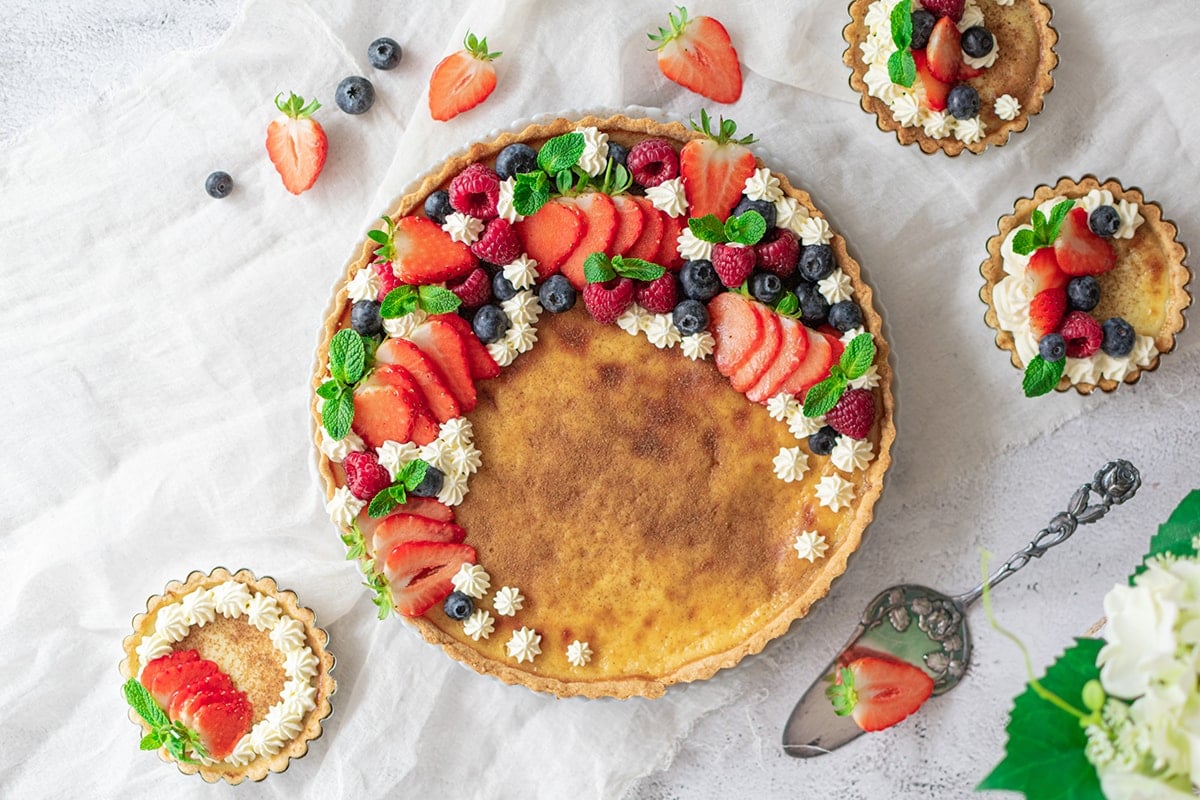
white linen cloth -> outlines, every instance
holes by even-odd
[[[901,147],[860,110],[840,61],[844,10],[831,4],[691,3],[691,14],[713,13],[729,27],[747,75],[742,100],[720,109],[662,78],[643,34],[665,23],[667,7],[629,1],[590,5],[526,1],[402,5],[366,0],[248,0],[230,32],[212,50],[178,54],[102,103],[38,128],[0,154],[0,278],[7,311],[0,330],[9,412],[0,458],[6,485],[0,508],[0,636],[0,794],[7,796],[211,796],[212,790],[137,749],[138,730],[126,719],[116,667],[131,617],[168,581],[220,565],[274,576],[316,611],[338,659],[335,713],[305,759],[250,790],[256,796],[376,796],[441,790],[476,797],[646,795],[681,785],[677,773],[656,776],[699,721],[682,757],[698,786],[729,795],[758,780],[763,789],[842,787],[848,762],[828,759],[798,769],[775,745],[789,703],[827,660],[874,589],[907,577],[949,587],[971,581],[978,546],[1017,547],[1058,508],[1046,486],[1070,488],[1116,454],[1161,468],[1144,519],[1159,521],[1194,480],[1177,468],[1194,462],[1196,344],[1188,333],[1160,370],[1113,396],[1021,398],[1019,376],[982,322],[977,269],[996,219],[1041,183],[1089,171],[1143,187],[1196,242],[1195,145],[1187,124],[1200,104],[1196,16],[1184,0],[1148,7],[1102,2],[1058,5],[1061,65],[1045,111],[1003,149],[953,160]],[[397,619],[380,623],[321,506],[308,433],[308,384],[317,332],[335,278],[366,230],[402,187],[453,149],[539,112],[634,105],[658,106],[677,120],[702,107],[734,117],[770,165],[810,192],[861,262],[886,310],[900,374],[901,415],[897,459],[872,535],[829,601],[760,658],[655,701],[559,701],[478,677],[424,643]],[[855,745],[861,753],[940,770],[962,791],[999,757],[1006,700],[1020,688],[1019,659],[977,625],[992,654],[956,697],[977,692],[975,704],[939,702],[907,727]],[[331,155],[316,188],[298,198],[285,193],[261,148],[274,94],[290,90],[321,99]],[[430,121],[424,99],[429,71],[471,28],[500,51],[498,91],[483,105],[446,124]],[[1149,525],[1128,539],[1111,530],[1092,546],[1119,550],[1085,577],[1060,577],[1072,602],[1069,622],[1044,627],[1041,607],[1005,596],[1047,655],[1099,614],[1099,597],[1141,551]],[[360,118],[337,111],[332,90],[348,74],[366,74],[377,87],[376,105]],[[400,40],[406,56],[392,73],[370,69],[365,46],[379,34]],[[237,189],[223,202],[203,195],[203,177],[218,167],[233,174]],[[987,725],[966,768],[943,752]],[[868,779],[857,786],[872,797],[886,786]],[[943,742],[925,724],[963,734]],[[996,535],[1001,518],[1018,531]]]

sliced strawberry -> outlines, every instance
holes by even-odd
[[[196,650],[174,651],[154,659],[147,663],[143,668],[139,679],[143,686],[149,690],[160,673],[169,668],[177,666],[189,661],[199,660],[199,656]]]
[[[938,20],[930,34],[925,52],[930,73],[940,81],[951,84],[957,81],[962,62],[961,35],[954,21],[948,17],[943,17]]]
[[[633,246],[639,238],[644,227],[644,216],[641,207],[631,195],[620,195],[611,197],[619,216],[618,226],[613,242],[610,247],[612,255],[628,255]]]
[[[172,694],[166,709],[171,720],[181,719],[181,710],[185,703],[196,695],[203,693],[214,693],[224,691],[234,691],[235,687],[228,675],[218,670],[191,681],[179,688]]]
[[[925,90],[926,103],[933,111],[944,111],[947,107],[947,100],[952,84],[944,82],[936,78],[929,69],[927,57],[924,50],[918,50],[912,52],[918,75]]]
[[[782,391],[801,397],[809,388],[828,377],[831,368],[837,361],[832,343],[838,340],[818,331],[809,331],[808,332],[808,349],[802,361],[783,385]]]
[[[743,82],[737,53],[724,26],[715,19],[705,16],[688,19],[686,9],[680,7],[678,16],[669,13],[670,29],[660,28],[658,34],[649,34],[649,38],[656,43],[658,51],[657,63],[664,76],[690,90],[721,103],[733,103],[740,97]]]
[[[619,222],[619,216],[613,200],[607,195],[597,192],[591,192],[575,197],[572,201],[586,220],[586,228],[583,236],[565,261],[561,264],[560,271],[572,284],[578,290],[582,290],[587,283],[584,277],[584,263],[587,257],[596,252],[603,252],[609,255],[615,238]]]
[[[465,564],[475,564],[477,557],[474,548],[463,544],[435,542],[406,542],[393,548],[387,556],[384,565],[384,573],[390,583],[394,605],[399,612],[410,617],[420,616],[432,606],[445,599],[454,588],[450,578]]]
[[[455,241],[437,224],[425,217],[405,216],[395,222],[393,269],[395,273],[405,284],[422,285],[456,280],[465,276],[476,266],[477,260],[466,245]]]
[[[492,92],[496,85],[495,67],[491,62],[502,53],[488,51],[486,38],[479,40],[469,31],[464,40],[464,49],[452,53],[437,64],[430,78],[428,102],[432,119],[446,121],[484,101]]]
[[[231,681],[228,686],[224,688],[215,687],[187,693],[177,703],[173,703],[169,715],[170,719],[179,721],[190,728],[194,723],[195,715],[202,707],[211,703],[227,702],[245,698],[244,694],[233,687]]]
[[[845,345],[841,340],[842,333],[835,331],[824,334],[829,342],[831,349],[832,364],[838,364],[845,349]]]
[[[432,542],[460,543],[465,539],[466,531],[458,525],[410,513],[394,513],[381,521],[374,532],[372,545],[374,554],[388,554],[396,546],[404,543],[417,541]],[[407,510],[407,503],[399,507],[402,512]]]
[[[410,338],[440,369],[446,379],[446,383],[463,413],[468,413],[475,408],[477,398],[463,337],[455,326],[438,316],[434,316],[416,328]]]
[[[415,383],[406,370],[398,365],[386,365],[377,368],[354,389],[354,416],[351,429],[362,438],[368,447],[377,448],[387,441],[406,442],[411,440],[415,420],[420,406],[424,403]]]
[[[1076,207],[1069,212],[1063,222],[1054,244],[1054,249],[1059,268],[1069,276],[1098,275],[1107,272],[1116,266],[1116,253],[1108,240],[1097,235],[1090,230],[1088,213],[1085,209]]]
[[[780,392],[788,378],[792,375],[802,362],[807,352],[809,337],[806,328],[795,319],[781,317],[779,321],[782,329],[782,344],[779,352],[772,364],[755,385],[746,392],[748,399],[754,402],[763,403]]]
[[[543,280],[558,272],[561,266],[575,249],[587,229],[587,222],[578,208],[570,200],[556,199],[545,204],[535,213],[516,223],[515,227],[525,253],[537,263],[539,279]]]
[[[375,356],[377,363],[400,365],[408,371],[417,384],[427,406],[439,423],[462,415],[457,401],[447,385],[447,380],[439,367],[412,342],[401,338],[388,338],[377,348]]]
[[[405,504],[399,507],[397,513],[417,515],[438,521],[452,523],[456,520],[453,508],[442,503],[434,498],[416,496],[409,493]]]
[[[751,355],[730,378],[732,387],[737,391],[744,393],[753,387],[768,370],[778,355],[782,346],[782,328],[779,317],[771,308],[756,302],[751,302],[752,307],[759,316],[763,325],[763,336]]]
[[[1030,329],[1039,339],[1046,334],[1058,331],[1067,312],[1067,297],[1066,290],[1062,288],[1052,288],[1040,292],[1031,299],[1029,313]]]
[[[966,81],[981,76],[986,70],[982,68],[971,67],[964,62],[960,67],[958,74],[959,81]]]
[[[249,701],[243,697],[231,700],[204,705],[194,715],[191,726],[198,734],[201,742],[212,759],[222,760],[230,755],[238,741],[250,730],[253,719],[253,710]]]
[[[1036,295],[1048,289],[1066,288],[1071,278],[1059,268],[1054,247],[1044,247],[1035,251],[1031,256],[1026,272],[1031,282],[1032,293]]]
[[[169,707],[172,695],[180,688],[200,678],[219,671],[217,666],[214,662],[204,659],[193,659],[186,661],[175,663],[162,669],[154,677],[153,683],[146,687],[151,695],[161,707],[165,709]]]
[[[467,358],[471,376],[475,381],[494,378],[500,374],[500,368],[486,348],[474,333],[470,324],[456,314],[450,313],[437,317],[457,330],[465,346]]]
[[[671,271],[677,271],[681,268],[684,261],[678,252],[678,240],[683,231],[687,226],[687,220],[683,217],[673,218],[663,214],[663,232],[659,250],[652,262],[658,264]]]
[[[914,712],[933,694],[934,682],[923,670],[903,661],[868,656],[853,661],[844,669],[849,670],[850,680],[846,682],[842,668],[837,671],[834,685],[830,690],[833,695],[840,694],[847,700],[851,715],[860,728],[869,732],[885,729],[902,721]]]
[[[643,197],[631,196],[632,200],[637,203],[643,213],[643,226],[641,234],[635,243],[629,248],[628,257],[640,259],[653,262],[658,255],[664,235],[666,215],[653,206],[651,202]]]
[[[275,97],[275,105],[283,114],[268,125],[266,141],[267,152],[286,189],[290,192],[297,195],[312,187],[321,172],[326,160],[328,147],[327,137],[321,126],[310,116],[321,106],[315,99],[305,106],[304,100],[293,93],[284,102],[282,93]]]
[[[717,133],[710,132],[708,115],[702,112],[700,125],[695,127],[706,135],[688,142],[680,151],[680,173],[683,178],[689,217],[703,217],[712,213],[724,222],[741,199],[746,180],[754,174],[756,169],[755,157],[746,145],[753,141],[753,137],[733,138],[737,126],[730,120],[719,120]]]
[[[710,318],[710,331],[714,338],[714,357],[718,372],[727,377],[732,376],[753,354],[764,335],[763,319],[754,309],[750,300],[741,295],[731,292],[722,292],[712,299],[708,306]]]

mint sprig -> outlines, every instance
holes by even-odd
[[[195,757],[206,757],[207,753],[196,732],[188,728],[178,721],[172,722],[142,684],[135,678],[130,678],[123,686],[123,692],[127,701],[137,714],[151,727],[151,731],[140,741],[140,750],[154,750],[165,746],[169,753],[178,761],[189,763],[196,763]]]
[[[385,516],[392,512],[397,506],[407,502],[407,493],[418,487],[425,478],[429,467],[428,463],[419,458],[405,465],[397,475],[392,485],[380,491],[372,500],[368,507],[368,513],[370,517],[377,518]]]
[[[540,171],[517,174],[515,179],[513,193],[513,206],[517,213],[523,216],[532,216],[550,200],[550,184],[547,173]]]
[[[798,297],[794,292],[786,291],[776,303],[774,307],[775,312],[781,316],[797,319],[801,316],[801,311]]]
[[[555,175],[565,170],[569,170],[578,164],[586,145],[585,139],[582,133],[576,132],[571,132],[553,138],[547,141],[538,152],[537,161],[539,167],[548,174]]]
[[[1065,366],[1065,358],[1054,361],[1048,361],[1039,354],[1034,356],[1027,365],[1022,384],[1024,393],[1027,398],[1037,397],[1048,393],[1060,382]]]
[[[1013,240],[1013,251],[1020,255],[1028,255],[1041,248],[1053,245],[1058,236],[1065,218],[1074,207],[1074,200],[1064,200],[1053,207],[1049,220],[1039,209],[1035,209],[1031,216],[1032,230],[1024,229],[1018,232]]]
[[[379,620],[386,619],[393,607],[393,602],[390,585],[385,576],[376,570],[375,559],[366,559],[366,548],[364,536],[357,522],[352,522],[350,530],[341,533],[342,542],[348,547],[346,560],[360,560],[365,580],[363,584],[373,592],[373,602],[377,607]]]
[[[911,0],[902,0],[893,10],[890,18],[892,39],[897,48],[888,59],[888,68],[889,78],[893,83],[907,87],[912,87],[916,77],[915,61],[910,50],[912,35]]]
[[[383,229],[373,229],[368,232],[367,237],[381,246],[374,250],[375,257],[380,261],[389,262],[393,260],[395,255],[394,237],[395,233],[395,224],[390,216],[385,215],[380,218],[384,221]]]
[[[831,367],[829,377],[809,389],[804,397],[803,414],[807,417],[817,417],[828,413],[838,402],[846,390],[850,381],[861,377],[872,366],[876,353],[876,348],[871,334],[863,333],[851,340],[844,350],[838,363]]]
[[[602,252],[595,252],[588,256],[584,263],[584,276],[587,283],[602,283],[612,280],[618,276],[646,282],[656,280],[666,272],[662,266],[641,259],[618,256],[608,257]]]
[[[688,226],[696,238],[709,243],[734,243],[749,246],[759,243],[767,228],[765,220],[759,212],[750,210],[736,217],[731,216],[723,223],[714,215],[710,214],[700,218],[692,218],[688,220]]]
[[[367,343],[362,336],[352,329],[342,329],[335,334],[330,343],[329,351],[331,379],[323,383],[317,390],[317,395],[324,401],[321,408],[322,424],[329,436],[337,441],[343,438],[350,432],[354,414],[353,387],[365,376],[367,369]]]
[[[461,304],[461,300],[452,292],[440,286],[419,286],[403,285],[391,290],[385,297],[380,309],[381,318],[389,319],[402,317],[418,309],[432,315],[454,312]]]

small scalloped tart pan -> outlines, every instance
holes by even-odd
[[[921,125],[905,126],[897,120],[887,102],[869,93],[866,78],[870,65],[865,61],[861,47],[870,34],[866,21],[868,11],[875,1],[890,2],[886,0],[853,0],[849,6],[850,21],[842,31],[848,46],[842,60],[851,69],[850,86],[861,94],[863,110],[876,116],[878,129],[885,132],[894,132],[901,145],[917,144],[926,155],[940,151],[953,158],[965,150],[978,154],[992,146],[1003,146],[1012,134],[1026,129],[1032,117],[1041,112],[1045,97],[1054,87],[1052,72],[1059,62],[1055,47],[1059,36],[1051,23],[1052,9],[1039,0],[1016,0],[1009,5],[1001,5],[995,0],[973,0],[984,15],[984,25],[993,35],[999,49],[995,63],[981,75],[966,81],[978,91],[980,98],[980,116],[985,128],[985,136],[969,145],[952,135],[936,138],[929,136]],[[995,112],[995,100],[1007,94],[1020,102],[1020,112],[1011,120],[1001,119]]]
[[[1161,356],[1174,350],[1176,335],[1187,325],[1183,311],[1192,303],[1188,287],[1192,271],[1184,264],[1187,254],[1186,247],[1177,240],[1177,226],[1164,218],[1160,204],[1146,201],[1141,190],[1135,187],[1127,189],[1111,177],[1102,183],[1091,174],[1077,181],[1063,176],[1054,186],[1040,185],[1031,198],[1017,199],[1013,213],[998,219],[998,233],[987,241],[988,257],[979,268],[984,281],[979,297],[988,307],[984,320],[996,333],[995,341],[998,348],[1009,351],[1012,365],[1023,371],[1026,366],[1018,353],[1013,331],[1002,328],[994,301],[997,286],[1007,275],[1004,266],[1003,243],[1016,227],[1029,224],[1035,208],[1054,197],[1078,199],[1097,189],[1112,192],[1114,202],[1124,200],[1136,205],[1144,220],[1131,239],[1110,239],[1117,256],[1116,268],[1096,277],[1101,289],[1101,300],[1091,314],[1098,321],[1120,316],[1130,323],[1138,335],[1152,338],[1158,352],[1146,365],[1133,367],[1122,381],[1101,377],[1095,382],[1074,382],[1065,374],[1055,388],[1061,392],[1073,387],[1081,394],[1090,394],[1098,388],[1106,392],[1114,391],[1121,383],[1136,383],[1143,373],[1157,369]]]
[[[537,323],[538,343],[493,379],[477,382],[478,406],[468,414],[483,461],[455,514],[492,585],[475,607],[494,615],[495,631],[477,641],[444,612],[441,601],[418,618],[405,618],[424,638],[482,674],[562,697],[658,697],[672,684],[704,679],[762,649],[825,595],[860,543],[882,489],[894,437],[892,377],[881,318],[842,237],[835,233],[830,243],[837,265],[847,274],[877,348],[876,422],[868,437],[875,455],[866,467],[844,475],[855,491],[852,504],[836,513],[818,503],[814,488],[823,477],[838,474],[828,456],[816,456],[765,408],[732,389],[710,359],[695,361],[590,318],[581,299],[565,314],[543,313]],[[537,147],[554,136],[592,125],[627,147],[651,137],[665,138],[677,149],[698,135],[680,125],[641,118],[590,116],[532,126],[471,147],[432,170],[418,188],[398,199],[390,215],[422,214],[423,200],[473,162],[492,164],[500,150],[516,141]],[[324,380],[329,340],[349,322],[345,282],[369,264],[374,244],[366,240],[340,280],[320,339],[313,390]],[[775,478],[772,462],[782,447],[797,447],[810,458],[808,474],[790,484]],[[526,626],[541,635],[541,655],[520,663],[505,650],[513,634]],[[814,562],[799,558],[793,542],[807,529],[824,535],[830,549]],[[342,466],[317,452],[327,499],[346,483]],[[494,604],[495,593],[504,586],[517,587],[526,600],[515,616],[500,615]],[[813,217],[822,217],[808,195],[777,173],[782,189]],[[571,663],[567,648],[575,641],[587,642],[594,656],[582,666]],[[321,437],[319,407],[313,402],[314,436]],[[367,532],[374,523],[363,511],[356,521]]]
[[[164,747],[158,750],[161,760],[175,764],[183,774],[199,774],[206,782],[238,784],[247,779],[260,782],[271,772],[284,772],[292,760],[306,756],[310,743],[322,735],[322,723],[332,712],[331,697],[337,688],[331,673],[336,659],[327,650],[328,634],[317,626],[314,611],[299,605],[295,593],[280,589],[272,577],[257,578],[246,568],[233,573],[220,566],[208,574],[193,570],[184,582],[171,581],[161,594],[147,598],[146,611],[133,617],[133,633],[124,639],[125,657],[119,667],[123,679],[138,677],[143,667],[137,650],[144,638],[154,633],[157,615],[164,607],[179,602],[185,595],[232,581],[244,584],[252,595],[258,593],[275,599],[282,613],[303,623],[307,645],[317,660],[316,674],[311,680],[316,689],[315,706],[302,717],[300,732],[273,755],[259,755],[241,767],[221,762],[208,764],[177,762]],[[283,654],[276,649],[267,631],[261,630],[248,622],[244,613],[236,618],[217,613],[211,623],[192,625],[186,636],[170,646],[176,651],[195,649],[201,657],[212,661],[233,680],[234,685],[247,696],[253,707],[252,725],[261,722],[278,699],[286,677]],[[130,708],[128,717],[148,734],[151,728]]]

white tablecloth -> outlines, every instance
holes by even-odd
[[[1024,543],[1105,459],[1122,455],[1144,469],[1144,495],[1012,582],[997,597],[1000,614],[1044,662],[1100,614],[1100,596],[1140,555],[1151,529],[1195,483],[1197,347],[1189,331],[1159,371],[1111,396],[1022,399],[1018,378],[982,321],[977,268],[997,218],[1040,183],[1090,171],[1142,187],[1180,226],[1183,241],[1197,241],[1196,143],[1186,121],[1200,106],[1200,20],[1187,0],[1153,4],[1059,2],[1060,66],[1045,112],[1003,149],[952,160],[900,147],[860,110],[840,62],[843,10],[833,4],[691,3],[691,12],[719,15],[737,43],[748,80],[742,100],[722,110],[763,140],[758,152],[810,192],[849,242],[885,305],[899,367],[900,434],[888,486],[867,542],[827,601],[763,653],[705,683],[673,689],[660,701],[558,701],[479,677],[428,646],[396,619],[380,624],[322,509],[310,456],[307,384],[316,332],[333,280],[366,228],[402,186],[454,147],[539,112],[645,104],[680,119],[696,114],[702,100],[660,77],[642,34],[664,22],[667,9],[641,3],[474,2],[455,5],[251,0],[212,50],[171,55],[124,90],[26,132],[0,154],[0,278],[7,311],[0,332],[9,413],[0,461],[7,484],[0,507],[0,636],[0,796],[211,796],[216,791],[139,751],[119,693],[120,642],[145,598],[193,569],[248,567],[297,591],[331,633],[339,689],[325,734],[305,759],[249,791],[256,796],[408,796],[440,790],[471,796],[963,796],[1001,755],[1008,702],[1024,681],[1019,655],[976,617],[977,649],[969,681],[904,725],[815,762],[793,762],[777,748],[783,721],[795,697],[823,666],[875,590],[902,579],[953,589],[975,582],[981,546],[1006,554]],[[299,198],[284,193],[261,148],[272,96],[288,89],[321,98],[332,154],[317,187]],[[429,70],[471,27],[499,51],[499,89],[485,104],[445,125],[429,120],[423,95]],[[331,101],[336,81],[351,73],[371,77],[379,98],[368,115],[347,117]],[[366,44],[388,34],[406,47],[402,66],[384,74],[366,64]],[[203,195],[203,176],[217,167],[234,174],[236,193],[220,203]],[[13,48],[26,71],[42,51]],[[66,31],[87,31],[87,19],[66,18]]]

